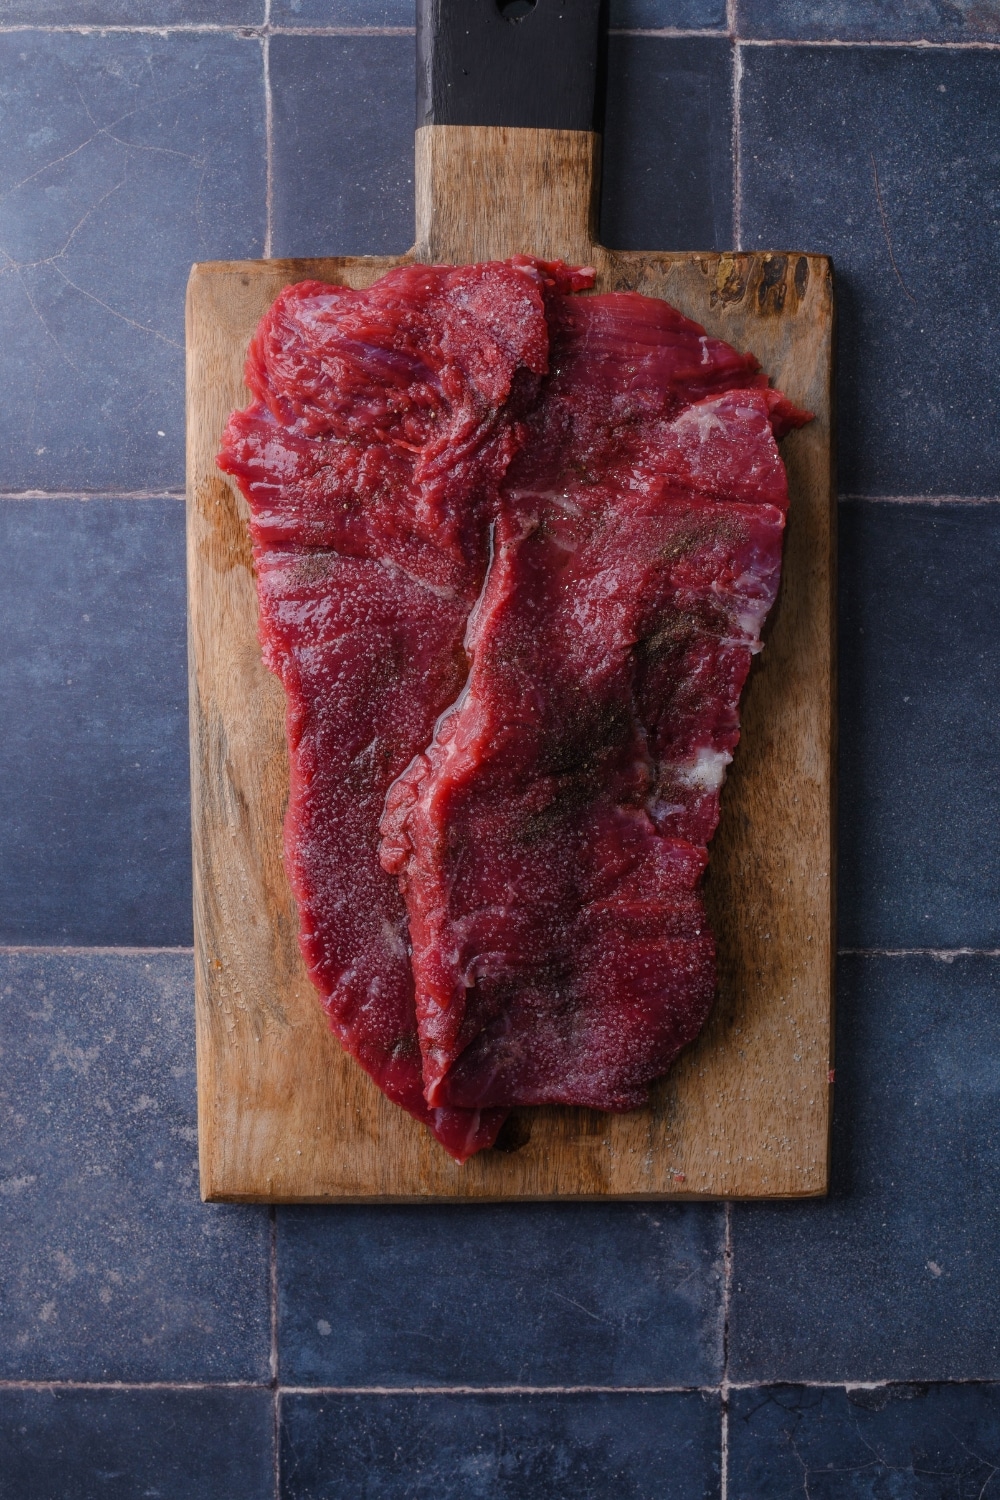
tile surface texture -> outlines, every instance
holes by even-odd
[[[680,250],[729,248],[732,243],[732,155],[731,46],[725,39],[613,36],[609,39],[606,115],[603,143],[600,241],[614,248]]]
[[[726,30],[727,17],[725,0],[609,0],[609,25],[611,29],[620,28],[698,30]]]
[[[996,811],[1000,810],[1000,604],[995,583],[1000,569],[1000,505],[859,503],[841,505],[839,567],[841,598],[839,654],[840,755],[839,922],[841,943],[848,947],[1000,947],[1000,847],[995,836]]]
[[[270,45],[270,71],[274,117],[274,255],[305,256],[403,253],[414,239],[413,160],[415,43],[412,36],[275,36]]]
[[[413,28],[415,24],[415,0],[271,0],[270,12],[272,25],[294,27],[321,26],[328,27],[351,26]]]
[[[129,26],[157,27],[168,26],[253,26],[263,23],[266,0],[0,0],[0,25]]]
[[[995,1271],[1000,1218],[995,1179],[1000,1130],[1000,959],[972,955],[943,961],[924,957],[845,957],[840,964],[832,1188],[830,1200],[801,1204],[733,1206],[733,1283],[729,1322],[729,1374],[737,1381],[803,1380],[828,1381],[987,1379],[1000,1377],[1000,1288]]]
[[[0,1390],[0,1500],[94,1500],[106,1496],[119,1500],[271,1500],[274,1496],[271,1442],[271,1397],[267,1391],[203,1390],[6,1390]]]
[[[0,1379],[267,1381],[269,1371],[268,1230],[266,1209],[203,1206],[197,1197],[192,960],[185,953],[34,953],[0,953],[0,1034],[4,1069],[0,1078]]]
[[[991,51],[857,47],[743,48],[741,159],[742,243],[745,248],[794,248],[833,255],[837,288],[839,483],[843,493],[890,495],[1000,495],[999,395],[991,370],[1000,296],[993,265],[1000,212],[1000,95],[997,54]]]
[[[357,1500],[719,1500],[982,1500],[990,1500],[1000,1469],[999,1277],[1000,958],[901,954],[899,949],[1000,949],[997,675],[1000,504],[926,504],[926,496],[1000,496],[995,267],[1000,188],[1000,5],[981,0],[609,0],[608,94],[601,237],[620,248],[798,247],[833,254],[838,282],[840,489],[847,496],[914,496],[918,504],[847,500],[841,507],[840,942],[875,952],[841,959],[833,1191],[827,1202],[734,1206],[635,1204],[261,1210],[202,1206],[197,1191],[191,971],[191,943],[182,527],[183,457],[183,290],[192,260],[273,253],[298,255],[405,251],[413,237],[414,0],[49,0],[0,0],[0,371],[0,497],[0,526],[6,576],[0,612],[0,680],[7,712],[0,748],[0,943],[44,945],[0,952],[0,1500]],[[734,1381],[724,1430],[719,1382]]]
[[[414,0],[272,0],[270,13],[272,24],[290,26],[358,26],[413,27],[415,19]],[[701,29],[724,30],[727,22],[725,0],[611,0],[607,9],[610,28],[677,29]]]
[[[0,251],[0,321],[4,329],[0,366],[6,395],[0,419],[3,491],[176,488],[183,485],[183,293],[192,260],[261,255],[265,224],[264,107],[260,43],[233,35],[25,32],[0,34],[3,111],[0,121]]]
[[[0,941],[9,943],[188,944],[192,941],[185,631],[183,503],[173,498],[155,500],[0,500],[0,548],[8,569],[0,603],[0,694],[17,709],[0,737],[0,779],[16,791],[0,824]]]
[[[285,1500],[394,1500],[586,1500],[716,1500],[719,1480],[719,1398],[692,1393],[667,1393],[654,1395],[434,1396],[367,1397],[298,1395],[283,1398],[281,1446]]]
[[[278,1251],[280,1296],[281,1379],[290,1384],[390,1386],[467,1385],[695,1385],[717,1383],[722,1373],[723,1211],[715,1206],[619,1205],[461,1206],[453,1209],[411,1208],[280,1209]]]
[[[877,1389],[833,1390],[787,1386],[733,1392],[729,1430],[729,1495],[735,1500],[798,1500],[805,1494],[816,1500],[848,1500],[986,1500],[1000,1455],[1000,1389],[995,1386],[896,1385]]]
[[[974,42],[1000,39],[1000,7],[992,0],[735,0],[738,34],[751,38],[864,40],[928,40],[932,42]]]

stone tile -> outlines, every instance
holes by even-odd
[[[611,28],[711,29],[723,31],[727,28],[726,0],[609,0],[609,23]]]
[[[927,957],[841,959],[840,970],[832,1193],[827,1201],[733,1207],[733,1293],[729,1324],[730,1376],[735,1381],[816,1381],[991,1379],[1000,1375],[1000,1215],[996,1189],[1000,1128],[1000,960],[970,955],[945,962]]]
[[[0,501],[0,545],[7,567],[0,605],[0,692],[8,704],[18,704],[0,737],[0,780],[16,790],[0,822],[0,942],[150,945],[191,943],[191,894],[184,582],[184,508],[181,500]]]
[[[230,1500],[270,1500],[273,1495],[272,1399],[268,1391],[226,1390],[160,1390],[0,1389],[0,1425],[3,1462],[0,1471],[0,1500],[94,1500],[98,1496],[114,1496],[116,1500]]]
[[[1000,38],[1000,6],[993,0],[736,0],[738,35],[755,38],[866,40],[928,40],[934,42],[995,40]]]
[[[600,226],[601,241],[615,248],[642,250],[674,250],[728,248],[732,245],[732,49],[726,39],[613,36],[609,39]]]
[[[745,47],[741,98],[742,240],[745,247],[793,248],[832,254],[837,278],[839,366],[838,398],[839,482],[843,493],[1000,495],[1000,396],[984,372],[992,368],[994,333],[1000,313],[1000,285],[993,273],[997,215],[1000,210],[1000,93],[997,56],[989,51],[916,48]]]
[[[0,24],[47,25],[124,25],[165,26],[202,24],[243,26],[262,24],[264,17],[264,0],[0,0]]]
[[[1000,505],[905,505],[860,502],[840,506],[840,763],[839,916],[841,943],[849,947],[1000,947],[1000,852],[994,829],[1000,809],[1000,654],[1000,609],[995,582],[1000,568]]]
[[[274,254],[285,256],[403,253],[414,238],[413,151],[415,100],[415,46],[413,36],[278,36],[270,44],[270,75],[273,103],[274,214],[273,231]]]
[[[271,22],[276,25],[375,26],[413,26],[415,22],[414,0],[271,0]],[[726,0],[609,0],[609,23],[612,28],[726,29]]]
[[[269,1371],[268,1224],[266,1209],[203,1206],[198,1197],[191,956],[185,953],[15,952],[0,952],[0,1035],[4,1066],[0,1078],[0,1377],[7,1379],[267,1381]]]
[[[721,1294],[723,1219],[721,1207],[696,1205],[519,1205],[278,1210],[281,1374],[283,1383],[347,1386],[516,1385],[690,1385],[718,1383],[722,1366]]]
[[[271,20],[273,25],[300,26],[346,26],[415,27],[415,0],[271,0]]]
[[[985,1500],[1000,1456],[1000,1390],[994,1385],[900,1385],[871,1389],[836,1390],[786,1386],[732,1392],[729,1431],[729,1496],[734,1500],[798,1500],[805,1494],[816,1500],[876,1500],[905,1496],[907,1500]]]
[[[0,373],[6,393],[0,424],[0,490],[150,489],[183,485],[184,288],[192,260],[260,255],[265,224],[264,107],[260,42],[230,34],[91,34],[30,32],[0,34],[0,75],[4,80],[4,109],[0,124],[0,198],[3,208],[0,316],[4,329]]]
[[[710,1500],[719,1495],[719,1398],[690,1392],[658,1394],[481,1396],[293,1396],[282,1399],[282,1494],[285,1500],[395,1500],[577,1500]]]

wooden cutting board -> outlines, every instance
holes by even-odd
[[[608,251],[594,241],[599,136],[591,129],[597,0],[542,0],[519,27],[501,17],[493,0],[423,0],[418,27],[420,124],[416,140],[417,244],[405,257],[205,263],[192,269],[187,302],[189,639],[199,1135],[202,1194],[208,1200],[305,1202],[795,1196],[826,1192],[831,1089],[833,928],[834,512],[831,470],[832,273],[825,257],[798,253],[716,254]],[[568,1107],[516,1110],[495,1148],[458,1167],[415,1121],[387,1101],[331,1034],[298,952],[296,911],[282,865],[282,824],[288,789],[283,689],[261,664],[246,505],[214,461],[228,413],[249,401],[242,374],[248,338],[282,286],[308,277],[360,288],[410,259],[461,263],[526,252],[595,266],[598,291],[626,289],[665,299],[739,349],[752,349],[776,385],[816,419],[783,443],[791,496],[781,592],[743,700],[741,741],[724,790],[721,826],[713,844],[705,894],[719,947],[719,1000],[702,1036],[654,1091],[650,1108],[619,1117]],[[565,98],[550,79],[555,56],[565,61]],[[539,47],[528,29],[543,21],[553,29]],[[468,52],[470,14],[485,28]],[[447,82],[466,77],[465,99]]]

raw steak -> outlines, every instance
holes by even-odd
[[[715,988],[714,948],[699,890],[724,772],[738,738],[738,702],[764,618],[777,590],[787,489],[774,435],[805,419],[757,375],[757,367],[660,302],[628,294],[585,299],[549,298],[553,373],[531,418],[532,434],[502,484],[493,563],[465,642],[472,664],[466,689],[428,747],[390,791],[383,827],[382,863],[398,875],[407,900],[426,1098],[434,1105],[578,1104],[610,1110],[633,1109],[705,1020]]]
[[[777,583],[786,481],[772,436],[805,418],[767,388],[755,365],[660,302],[630,294],[577,299],[592,274],[523,259],[470,268],[404,267],[362,292],[310,282],[286,290],[261,324],[247,359],[253,405],[230,420],[220,460],[249,500],[265,661],[285,684],[291,777],[285,858],[299,910],[303,955],[340,1039],[392,1099],[423,1121],[458,1161],[492,1142],[510,1104],[553,1100],[629,1109],[701,1025],[714,989],[714,957],[698,890],[725,765],[738,738],[738,697]]]
[[[286,863],[298,905],[302,951],[337,1035],[391,1099],[427,1123],[442,1144],[459,1160],[493,1141],[505,1112],[429,1107],[423,1098],[406,919],[398,884],[378,864],[378,825],[388,787],[431,738],[437,717],[454,699],[468,672],[462,645],[468,613],[483,583],[497,484],[527,431],[519,418],[534,402],[549,356],[542,270],[529,263],[452,269],[415,266],[392,272],[366,292],[308,282],[287,289],[264,319],[248,352],[247,380],[255,401],[229,422],[219,463],[237,478],[250,505],[264,658],[286,687],[291,787],[285,833]],[[567,272],[563,285],[582,284]]]

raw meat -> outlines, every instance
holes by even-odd
[[[253,405],[230,420],[220,460],[249,500],[265,661],[286,686],[291,779],[285,848],[307,965],[340,1039],[391,1098],[424,1122],[458,1161],[492,1143],[510,1104],[555,1101],[630,1109],[702,1024],[714,989],[714,955],[699,892],[724,769],[738,737],[738,697],[778,580],[786,481],[773,436],[806,418],[768,388],[753,359],[717,342],[662,302],[630,294],[578,299],[593,274],[521,258],[472,268],[404,267],[362,292],[310,282],[286,289],[260,326],[247,359]]]
[[[804,419],[757,374],[757,366],[659,302],[628,294],[588,299],[550,298],[553,374],[531,420],[533,431],[502,485],[493,562],[465,642],[472,664],[466,689],[428,747],[390,791],[383,826],[382,863],[399,875],[408,910],[426,1098],[434,1105],[578,1104],[614,1111],[634,1108],[704,1022],[715,988],[714,946],[698,889],[718,815],[719,788],[738,736],[738,702],[764,618],[777,592],[787,491],[773,431]]]
[[[285,832],[286,864],[298,905],[302,951],[337,1035],[391,1099],[424,1121],[459,1161],[494,1140],[505,1112],[428,1107],[423,1096],[405,911],[397,883],[378,864],[378,825],[388,787],[431,738],[436,718],[453,700],[468,672],[462,644],[467,616],[483,582],[498,481],[527,431],[518,417],[534,400],[549,357],[542,271],[529,263],[453,269],[412,267],[391,273],[366,292],[308,282],[287,288],[264,319],[248,352],[247,380],[255,401],[229,422],[219,463],[238,479],[250,505],[264,658],[286,687],[291,789]]]

